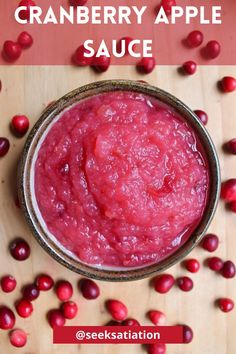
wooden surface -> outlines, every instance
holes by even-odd
[[[11,142],[11,148],[7,156],[0,160],[0,269],[0,276],[9,273],[14,275],[19,283],[13,294],[7,295],[0,291],[0,303],[13,307],[14,301],[20,297],[20,290],[23,285],[32,281],[39,272],[49,272],[56,279],[64,278],[74,282],[74,299],[79,305],[79,315],[69,324],[88,325],[102,325],[110,319],[104,307],[104,300],[114,297],[125,302],[129,310],[129,316],[137,318],[142,324],[151,324],[144,316],[149,309],[159,309],[167,314],[167,324],[185,323],[191,325],[195,334],[194,341],[188,345],[169,345],[167,353],[176,354],[236,354],[235,332],[236,324],[236,311],[226,315],[214,307],[214,300],[219,297],[229,296],[236,300],[236,280],[226,280],[203,267],[199,273],[192,275],[195,285],[193,291],[185,294],[176,288],[166,295],[159,295],[150,287],[148,279],[131,283],[110,283],[100,282],[101,296],[97,301],[87,301],[83,299],[77,288],[78,275],[74,274],[57,263],[46,254],[35,241],[28,228],[21,212],[14,204],[16,192],[16,169],[24,139],[14,138],[9,130],[9,121],[12,116],[19,113],[28,115],[32,124],[36,121],[44,107],[51,101],[56,99],[72,89],[95,80],[116,78],[143,79],[172,93],[185,102],[194,109],[205,109],[209,115],[208,128],[219,152],[223,179],[236,176],[236,157],[223,154],[221,146],[225,140],[236,137],[236,106],[235,93],[226,95],[219,93],[216,87],[217,80],[225,75],[236,75],[236,67],[201,67],[193,77],[181,77],[175,67],[158,67],[151,75],[143,77],[137,74],[132,67],[113,67],[105,74],[97,75],[89,69],[80,69],[69,67],[0,67],[0,77],[3,87],[0,97],[0,136],[7,136]],[[92,353],[101,354],[138,354],[145,353],[140,345],[72,345],[68,346],[52,344],[52,332],[46,321],[45,315],[47,310],[58,306],[58,302],[53,292],[43,293],[34,303],[34,312],[30,319],[23,320],[17,316],[16,326],[24,328],[29,334],[27,347],[15,350],[8,342],[7,332],[0,331],[0,354],[24,353],[29,354],[71,354],[75,353],[88,354]],[[236,215],[226,211],[224,205],[220,203],[214,220],[209,229],[220,236],[220,247],[216,254],[226,259],[236,259]],[[10,240],[17,236],[22,236],[30,243],[32,251],[31,257],[27,261],[20,263],[11,258],[7,249]],[[191,255],[202,261],[209,255],[198,247]],[[187,273],[179,264],[169,270],[174,275],[179,276]]]

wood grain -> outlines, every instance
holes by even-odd
[[[71,324],[86,325],[103,325],[110,319],[104,307],[104,299],[117,298],[123,300],[129,308],[129,315],[136,318],[143,324],[150,324],[145,315],[149,309],[160,309],[167,314],[168,324],[185,323],[191,325],[195,334],[194,341],[188,345],[168,345],[168,353],[175,354],[232,354],[236,353],[235,329],[236,325],[235,311],[226,315],[214,307],[215,298],[226,296],[236,299],[236,280],[227,280],[215,274],[203,266],[200,272],[192,276],[195,283],[193,291],[187,294],[175,289],[166,295],[158,295],[149,285],[149,279],[132,283],[100,283],[102,296],[96,301],[85,301],[77,289],[78,275],[74,274],[58,264],[47,255],[36,242],[28,229],[21,212],[15,205],[14,200],[16,193],[16,169],[24,139],[14,138],[8,129],[11,116],[20,113],[30,116],[31,126],[36,121],[44,107],[51,101],[58,98],[67,92],[79,86],[96,80],[118,78],[143,79],[172,93],[185,102],[194,109],[205,109],[209,115],[208,127],[219,154],[223,179],[236,176],[236,157],[222,153],[222,142],[236,136],[236,105],[235,94],[222,95],[216,88],[216,81],[224,75],[236,75],[236,67],[201,67],[193,77],[182,77],[177,72],[176,67],[158,67],[150,76],[140,77],[132,67],[112,67],[106,74],[98,75],[89,69],[79,69],[71,67],[23,67],[8,66],[0,68],[0,77],[3,87],[0,97],[0,136],[7,136],[11,142],[11,148],[7,156],[0,160],[0,276],[9,273],[14,275],[18,281],[17,289],[11,294],[7,295],[0,291],[0,302],[13,307],[14,301],[20,297],[20,290],[23,285],[32,281],[39,272],[49,272],[56,279],[65,278],[73,282],[75,290],[73,299],[79,304],[79,313],[77,319],[70,322]],[[17,317],[17,327],[22,327],[29,333],[28,344],[24,349],[15,349],[9,345],[7,332],[0,331],[0,354],[22,353],[27,354],[72,354],[76,353],[87,354],[93,353],[102,354],[114,353],[140,354],[145,352],[139,345],[80,345],[52,345],[52,332],[47,323],[45,315],[47,310],[59,306],[58,301],[52,292],[41,294],[34,304],[35,309],[31,318],[24,320]],[[221,202],[209,231],[220,235],[220,247],[216,254],[226,259],[236,259],[236,218],[234,214],[225,211],[225,206]],[[32,254],[29,260],[21,263],[12,259],[7,250],[9,241],[17,236],[23,236],[31,244]],[[193,251],[191,255],[203,261],[209,256],[206,252],[198,248]],[[170,270],[172,274],[178,276],[186,273],[179,263]]]

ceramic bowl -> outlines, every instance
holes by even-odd
[[[151,276],[158,273],[162,272],[176,263],[182,260],[200,241],[204,235],[213,217],[218,202],[220,186],[220,172],[217,154],[213,143],[207,131],[190,108],[178,99],[170,94],[156,87],[140,82],[125,80],[112,80],[106,81],[95,82],[77,89],[67,94],[46,109],[42,114],[30,133],[26,142],[23,152],[19,168],[19,196],[26,219],[34,235],[41,246],[53,257],[59,262],[71,270],[90,278],[111,281],[129,281]],[[36,199],[34,193],[34,185],[33,181],[34,165],[37,154],[45,132],[54,123],[56,118],[60,113],[73,104],[91,96],[106,92],[116,91],[118,90],[131,91],[145,94],[153,97],[171,106],[190,124],[199,138],[205,153],[209,165],[210,181],[209,199],[205,209],[204,214],[198,226],[194,231],[186,242],[172,254],[163,260],[157,263],[139,268],[122,269],[103,267],[98,267],[85,264],[72,254],[68,253],[42,225],[42,218],[36,206]]]

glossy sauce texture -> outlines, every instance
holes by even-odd
[[[48,133],[39,151],[35,168],[35,187],[36,197],[41,214],[49,230],[66,248],[88,264],[94,264],[125,267],[135,267],[157,262],[176,250],[190,235],[201,219],[206,204],[209,181],[207,164],[203,156],[201,147],[191,127],[171,108],[154,99],[139,93],[123,92],[111,92],[95,96],[79,103],[64,112]]]

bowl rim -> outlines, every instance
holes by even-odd
[[[219,160],[217,154],[214,144],[209,134],[196,115],[187,105],[171,94],[157,87],[141,82],[129,80],[119,80],[107,80],[95,82],[82,86],[68,93],[45,109],[38,120],[33,127],[26,140],[21,157],[18,170],[18,185],[19,199],[26,219],[35,238],[44,249],[51,256],[61,264],[73,271],[89,278],[108,281],[129,281],[141,279],[160,273],[179,262],[189,254],[195,246],[199,243],[206,232],[210,224],[215,213],[219,198],[221,181]],[[112,270],[94,266],[87,265],[72,257],[53,242],[50,236],[46,234],[41,226],[37,216],[33,209],[32,198],[30,191],[30,173],[33,158],[37,144],[45,130],[61,112],[75,103],[86,98],[102,93],[112,91],[131,91],[141,93],[156,98],[175,109],[190,125],[194,130],[205,152],[209,167],[210,179],[210,186],[207,204],[200,222],[187,241],[172,254],[159,262],[141,268],[120,270]]]

